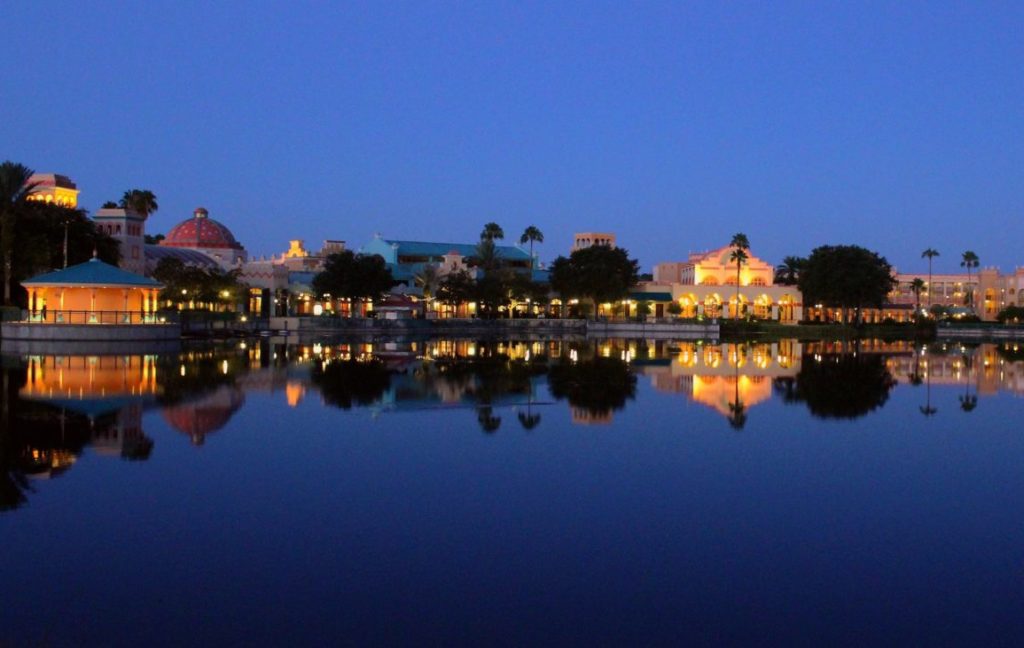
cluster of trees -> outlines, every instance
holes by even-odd
[[[862,308],[880,308],[895,285],[892,266],[885,258],[877,253],[855,245],[826,246],[816,247],[808,257],[788,256],[775,269],[775,283],[782,285],[796,285],[802,291],[804,304],[821,304],[827,307],[841,309],[843,322],[848,323],[851,311],[858,324]]]
[[[597,304],[617,301],[625,298],[638,281],[639,265],[636,259],[630,259],[627,251],[622,248],[597,245],[573,251],[569,257],[560,256],[552,263],[550,279],[551,288],[560,294],[563,300],[576,299],[589,301],[596,316]]]
[[[439,389],[449,392],[458,387],[464,399],[474,405],[478,423],[484,432],[493,433],[500,428],[503,419],[493,409],[499,399],[515,396],[526,403],[525,409],[516,413],[520,424],[526,430],[534,429],[541,421],[541,414],[533,409],[533,379],[546,375],[549,394],[557,401],[566,400],[573,407],[597,416],[605,416],[624,407],[636,394],[637,377],[626,362],[618,358],[599,357],[595,349],[582,345],[573,348],[579,357],[575,361],[566,357],[554,358],[538,355],[530,360],[513,360],[506,354],[499,351],[495,341],[479,341],[475,357],[441,359],[425,365],[416,371],[414,384],[402,384],[403,395],[420,394],[425,398]],[[328,405],[347,410],[355,406],[367,406],[379,401],[392,384],[393,372],[380,360],[315,360],[310,377]]]
[[[85,211],[31,198],[39,189],[38,185],[29,181],[34,172],[23,164],[7,161],[0,164],[0,264],[3,270],[3,304],[25,307],[26,293],[20,286],[20,281],[42,272],[86,261],[94,255],[110,264],[117,264],[121,260],[118,242],[97,229]]]
[[[809,257],[787,256],[775,269],[775,283],[782,285],[798,285],[803,293],[805,303],[822,305],[843,309],[845,318],[847,310],[853,310],[858,317],[861,307],[880,307],[895,284],[891,266],[884,257],[858,246],[818,246]],[[920,254],[928,261],[928,281],[916,277],[909,286],[914,295],[917,310],[921,310],[921,295],[927,295],[931,304],[932,267],[934,258],[940,256],[939,251],[929,247]],[[967,270],[970,285],[973,270],[980,266],[979,257],[973,250],[962,252],[960,266]],[[969,286],[964,294],[964,305],[973,308],[975,304],[973,289]],[[931,306],[930,311],[939,318],[949,310],[945,307]]]
[[[504,238],[504,230],[496,223],[485,224],[472,257],[467,259],[467,264],[476,272],[461,271],[442,273],[437,265],[426,264],[415,278],[416,284],[421,287],[425,298],[452,306],[476,301],[480,317],[495,317],[509,306],[513,300],[524,300],[528,298],[538,303],[545,303],[548,298],[548,286],[532,281],[532,264],[526,268],[515,267],[501,254],[496,242]],[[321,298],[346,298],[356,300],[375,300],[386,294],[396,283],[384,260],[380,256],[356,254],[347,250],[329,256],[325,261],[324,269],[313,279],[313,291]],[[543,232],[531,225],[522,234],[519,242],[531,245],[531,259],[533,244],[543,242]]]
[[[803,403],[814,417],[829,419],[857,419],[885,405],[897,381],[887,369],[882,355],[851,353],[817,355],[805,354],[802,360],[801,369],[795,378],[775,378],[773,386],[785,404]]]
[[[390,290],[396,283],[383,258],[378,255],[367,255],[355,254],[350,249],[329,255],[325,260],[323,270],[314,277],[312,284],[313,289],[320,298],[330,297],[332,299],[346,298],[354,300],[373,300],[379,298]]]
[[[207,308],[215,310],[225,310],[245,299],[249,287],[239,279],[240,273],[238,269],[227,271],[220,268],[206,268],[188,265],[175,258],[165,258],[159,262],[153,273],[153,278],[165,285],[159,296],[162,303],[170,302],[175,308],[182,307]]]

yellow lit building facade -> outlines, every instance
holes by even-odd
[[[993,321],[1001,310],[1009,306],[1024,306],[1024,267],[1017,268],[1011,273],[1003,273],[994,267],[987,267],[971,273],[932,274],[930,287],[928,273],[896,273],[897,284],[888,300],[894,304],[913,305],[919,302],[912,289],[914,279],[921,279],[925,285],[919,300],[922,307],[926,308],[934,304],[952,308],[960,307],[971,308],[982,320]]]
[[[686,261],[661,263],[654,266],[653,281],[641,283],[639,290],[649,293],[670,293],[672,299],[681,309],[680,316],[686,318],[717,317],[737,317],[751,317],[788,323],[797,323],[803,316],[802,296],[796,286],[783,286],[774,284],[774,267],[748,252],[748,259],[741,264],[738,278],[736,263],[730,259],[733,249],[730,245],[711,251],[691,254]]]
[[[44,174],[36,173],[29,178],[29,184],[37,184],[36,190],[29,196],[29,200],[51,203],[70,208],[77,208],[79,191],[75,183],[67,176],[52,173]]]

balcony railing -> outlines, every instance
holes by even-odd
[[[31,312],[24,312],[23,322],[43,324],[85,324],[108,325],[128,325],[163,324],[167,322],[166,318],[160,314],[146,313],[139,311],[110,311],[88,310],[53,310],[48,309]]]

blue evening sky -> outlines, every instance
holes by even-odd
[[[4,79],[0,93],[0,158],[71,176],[80,185],[83,206],[93,209],[132,186],[153,189],[161,206],[147,229],[160,233],[203,204],[256,255],[282,251],[290,238],[303,238],[315,249],[324,238],[341,238],[356,248],[377,232],[393,238],[469,241],[492,219],[515,237],[530,223],[545,232],[542,260],[567,252],[573,231],[612,230],[644,266],[725,244],[736,230],[748,234],[754,253],[773,263],[825,243],[857,243],[880,251],[904,271],[924,270],[919,251],[930,245],[941,251],[935,270],[957,269],[960,251],[974,249],[985,265],[1024,265],[1021,223],[1024,197],[1024,3],[942,2],[484,2],[433,3],[27,2],[6,2],[0,14]]]

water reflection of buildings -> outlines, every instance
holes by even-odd
[[[154,402],[160,392],[155,356],[29,356],[25,385],[19,390],[19,398],[48,405],[63,412],[68,411],[86,416],[90,422],[90,445],[97,454],[135,459],[147,457],[154,443],[143,432],[142,413],[145,405]],[[54,451],[54,462],[75,460],[65,452]]]
[[[681,343],[676,346],[674,356],[657,363],[636,363],[638,371],[651,379],[652,387],[661,392],[686,394],[690,400],[708,406],[727,417],[735,416],[738,408],[748,409],[772,398],[773,380],[777,378],[795,378],[801,367],[802,345],[794,339],[770,343],[724,344]]]
[[[233,416],[242,406],[245,399],[242,390],[234,385],[222,385],[209,394],[179,404],[166,407],[161,412],[163,418],[171,427],[189,437],[193,445],[203,445],[207,436],[225,427]]]
[[[987,344],[971,347],[949,343],[945,344],[939,343],[901,354],[887,357],[886,364],[891,373],[902,383],[917,385],[926,382],[932,385],[959,386],[972,385],[976,394],[989,396],[1004,392],[1024,397],[1024,361],[1020,360],[1024,347],[1013,343],[1001,345]]]

